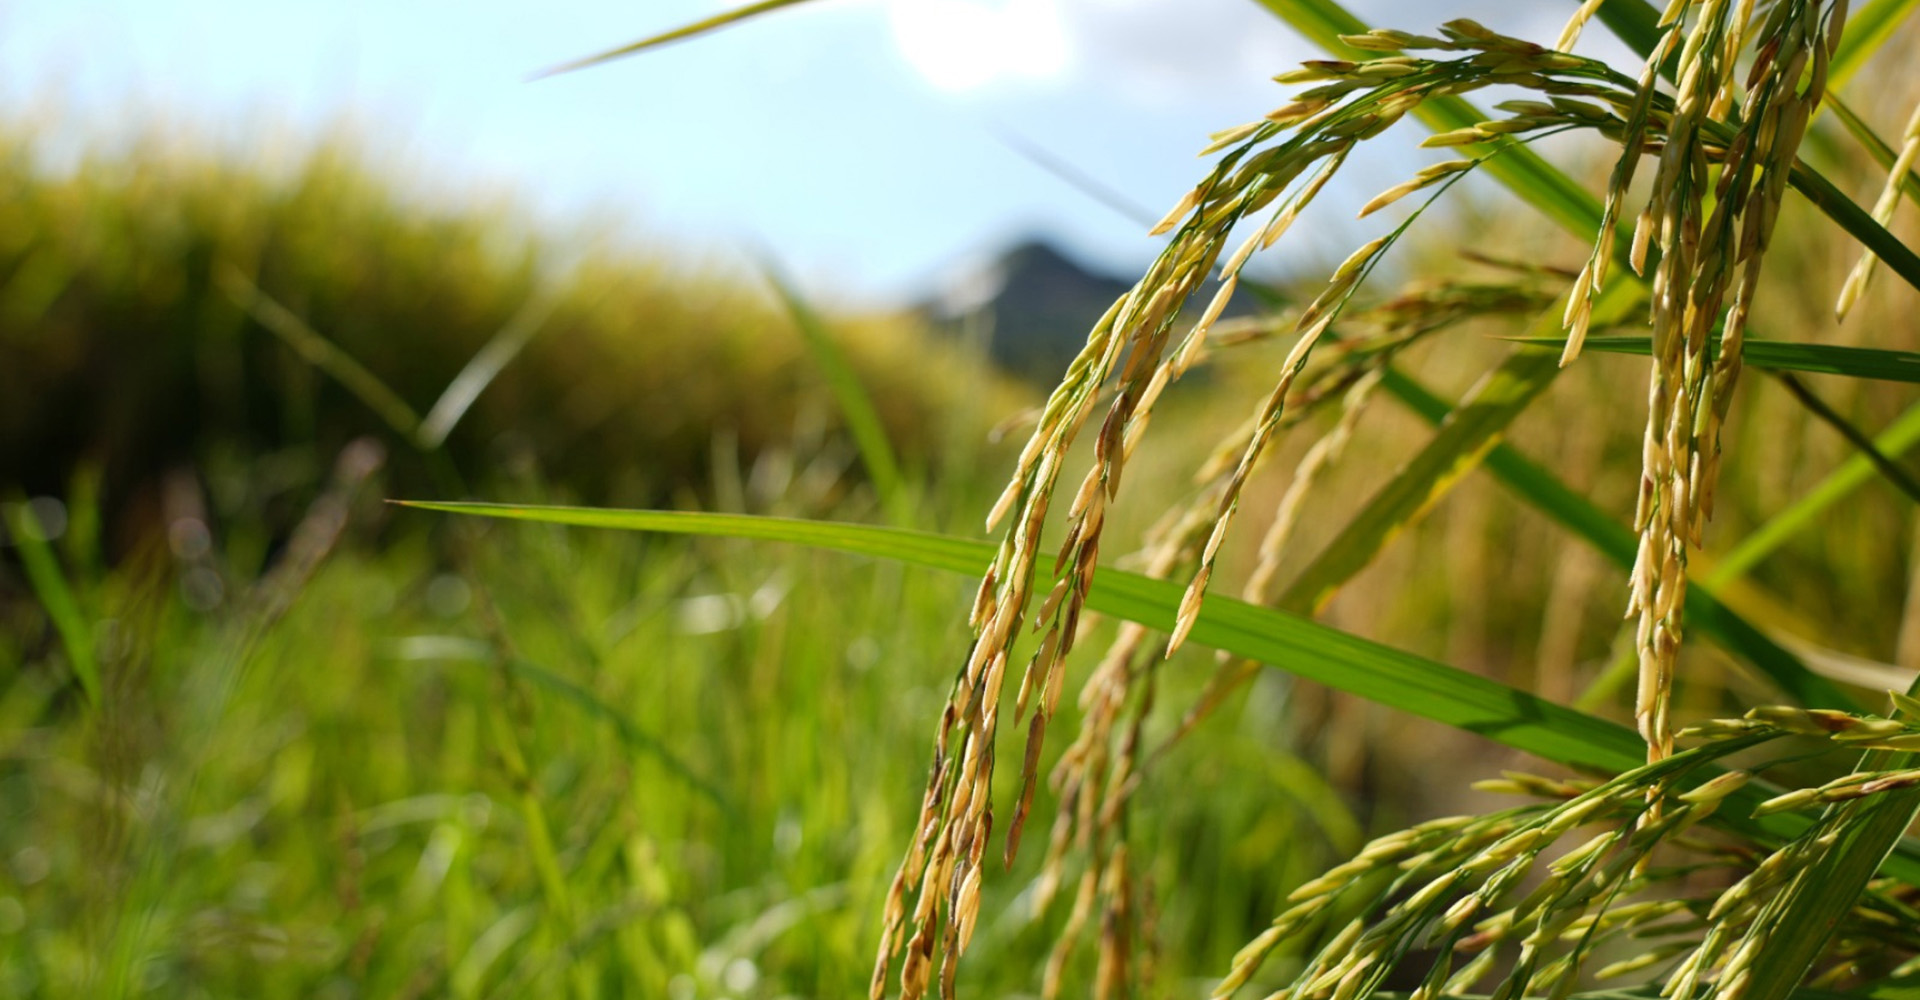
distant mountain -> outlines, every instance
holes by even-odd
[[[960,270],[915,309],[938,328],[963,336],[985,336],[990,359],[1009,372],[1050,382],[1058,377],[1084,344],[1088,332],[1117,298],[1129,290],[1133,281],[1088,269],[1042,238],[1028,238],[978,266]],[[1228,308],[1228,315],[1247,312],[1248,306],[1237,301]]]

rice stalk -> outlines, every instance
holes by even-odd
[[[1658,156],[1653,197],[1640,213],[1629,258],[1638,271],[1653,249],[1652,311],[1656,360],[1638,525],[1641,537],[1630,609],[1640,615],[1641,692],[1635,711],[1653,762],[1672,752],[1669,693],[1685,586],[1685,557],[1711,511],[1720,426],[1739,372],[1741,340],[1759,266],[1808,116],[1822,95],[1825,66],[1844,21],[1844,4],[1780,3],[1765,11],[1760,54],[1743,86],[1732,75],[1756,14],[1748,4],[1675,2],[1643,78],[1631,81],[1602,64],[1497,34],[1469,20],[1450,21],[1436,38],[1382,30],[1344,40],[1367,51],[1431,50],[1458,56],[1309,61],[1277,81],[1310,86],[1264,119],[1218,133],[1207,152],[1222,154],[1214,170],[1153,229],[1173,238],[1143,279],[1110,307],[1046,404],[988,525],[1007,522],[1000,549],[973,603],[976,638],[941,720],[916,840],[889,893],[871,993],[878,998],[896,958],[907,1000],[925,995],[938,957],[944,996],[953,996],[953,967],[978,917],[979,871],[994,821],[990,798],[1002,690],[1029,606],[1044,593],[1032,629],[1044,637],[1021,669],[1014,715],[1028,729],[1020,790],[1007,830],[1004,858],[1010,865],[1032,806],[1040,747],[1057,704],[1065,658],[1083,631],[1082,613],[1110,502],[1161,394],[1205,354],[1208,336],[1251,253],[1277,242],[1357,147],[1424,103],[1498,83],[1534,89],[1548,100],[1505,102],[1510,117],[1432,136],[1429,146],[1472,146],[1575,129],[1596,130],[1622,145],[1593,254],[1570,294],[1567,360],[1576,357],[1613,256],[1613,226],[1640,156]],[[1055,777],[1062,796],[1041,897],[1057,889],[1065,843],[1091,851],[1064,941],[1076,936],[1097,897],[1110,920],[1127,902],[1104,891],[1126,883],[1106,845],[1139,764],[1129,748],[1107,749],[1126,705],[1135,678],[1151,677],[1151,662],[1178,649],[1192,628],[1249,477],[1289,416],[1288,405],[1315,349],[1412,218],[1351,254],[1292,324],[1293,343],[1263,404],[1207,465],[1198,501],[1172,517],[1152,563],[1160,574],[1190,562],[1190,580],[1164,654],[1148,650],[1146,630],[1128,627],[1088,682],[1082,733]],[[1103,402],[1092,465],[1068,495],[1064,538],[1050,567],[1042,566],[1041,530],[1063,484],[1067,451]],[[1428,186],[1443,190],[1480,162],[1469,158],[1431,166],[1367,204],[1364,215]],[[1217,266],[1223,283],[1197,323],[1177,337],[1175,323],[1190,296]],[[1269,207],[1268,219],[1221,261],[1230,230]],[[1659,64],[1678,52],[1679,82],[1671,98],[1658,90]],[[1275,555],[1268,553],[1256,580],[1270,582]],[[1102,784],[1115,790],[1096,808],[1091,791]],[[1718,326],[1720,351],[1710,358],[1707,337]],[[1739,98],[1739,116],[1732,127],[1720,122]],[[1117,959],[1103,950],[1101,984]]]
[[[1471,990],[1505,959],[1506,970],[1493,988],[1494,997],[1564,996],[1601,945],[1643,940],[1640,952],[1593,970],[1603,980],[1670,963],[1662,996],[1690,998],[1711,987],[1713,997],[1737,998],[1756,983],[1753,967],[1773,934],[1809,929],[1781,919],[1822,860],[1859,820],[1858,803],[1911,790],[1920,780],[1914,767],[1860,771],[1824,785],[1776,796],[1760,812],[1835,804],[1819,822],[1781,846],[1703,838],[1688,832],[1752,779],[1749,771],[1714,771],[1713,762],[1810,736],[1824,741],[1829,752],[1911,747],[1920,727],[1912,720],[1765,706],[1740,719],[1705,722],[1679,735],[1698,745],[1603,781],[1554,779],[1513,772],[1475,788],[1543,800],[1545,804],[1433,821],[1374,840],[1349,861],[1294,890],[1271,927],[1239,953],[1212,995],[1229,997],[1256,979],[1264,962],[1285,945],[1304,943],[1324,912],[1361,913],[1344,931],[1313,951],[1285,994],[1292,1000],[1372,997],[1391,972],[1419,975],[1415,999]],[[1888,968],[1920,950],[1906,887],[1883,879],[1840,912],[1835,943],[1820,960],[1829,983],[1851,984],[1864,966]],[[1663,844],[1691,855],[1684,863],[1652,867],[1653,851]],[[1731,873],[1731,885],[1699,892],[1699,875]]]

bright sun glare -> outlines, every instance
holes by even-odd
[[[1068,67],[1072,51],[1056,0],[894,0],[889,5],[889,17],[895,41],[904,57],[937,88],[953,92],[970,91],[1004,79],[1046,79],[1058,76]]]

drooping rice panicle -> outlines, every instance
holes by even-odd
[[[1283,236],[1362,142],[1387,129],[1424,101],[1502,83],[1533,90],[1544,99],[1504,102],[1505,117],[1433,137],[1427,144],[1499,150],[1516,138],[1589,130],[1621,144],[1593,251],[1569,295],[1567,361],[1577,355],[1615,254],[1615,229],[1641,156],[1657,157],[1652,192],[1624,257],[1651,276],[1655,360],[1636,525],[1642,537],[1629,608],[1640,617],[1641,684],[1635,713],[1654,762],[1672,752],[1669,700],[1688,554],[1711,511],[1719,426],[1730,402],[1759,266],[1801,134],[1824,85],[1824,66],[1844,19],[1844,4],[1788,0],[1764,8],[1765,24],[1754,30],[1755,7],[1740,0],[1673,0],[1662,19],[1663,35],[1638,82],[1597,62],[1497,34],[1471,21],[1451,21],[1434,37],[1379,30],[1347,40],[1361,50],[1401,53],[1370,60],[1318,60],[1278,79],[1307,88],[1266,118],[1215,134],[1216,166],[1154,230],[1171,238],[1144,278],[1108,310],[1044,407],[989,523],[1004,524],[1004,540],[975,600],[971,617],[977,636],[943,715],[915,841],[890,893],[873,988],[878,997],[897,958],[905,997],[925,994],[937,963],[944,995],[978,916],[980,869],[995,821],[990,797],[1004,686],[1018,676],[1013,717],[1026,730],[1020,790],[1006,823],[1003,857],[1010,865],[1033,805],[1041,747],[1063,686],[1066,660],[1087,626],[1083,610],[1112,501],[1163,392],[1209,353],[1210,338],[1248,338],[1249,327],[1220,321],[1251,255]],[[1067,854],[1081,858],[1072,914],[1046,976],[1051,996],[1074,938],[1100,920],[1097,990],[1111,989],[1123,976],[1139,901],[1125,854],[1122,817],[1145,762],[1140,739],[1156,664],[1190,635],[1250,476],[1302,401],[1347,393],[1357,414],[1369,369],[1355,365],[1317,391],[1308,367],[1332,326],[1404,226],[1354,252],[1289,327],[1293,343],[1263,404],[1206,462],[1194,502],[1165,519],[1148,556],[1154,575],[1191,574],[1165,652],[1152,648],[1150,630],[1126,625],[1082,691],[1083,726],[1052,776],[1060,797],[1038,895],[1046,899],[1071,879]],[[1257,566],[1252,595],[1269,586],[1301,497],[1351,426],[1347,420],[1298,469]],[[1067,482],[1064,531],[1049,560],[1040,550],[1042,528],[1062,491],[1068,453],[1099,408],[1089,469]],[[1379,972],[1377,954],[1311,969],[1300,995],[1360,989]],[[1368,204],[1369,213],[1423,188],[1450,185],[1485,155],[1431,166]],[[1594,888],[1574,880],[1542,908],[1512,912],[1537,939],[1568,900],[1590,900]],[[1526,978],[1570,983],[1581,963],[1536,953]],[[1690,804],[1670,817],[1648,806],[1636,828],[1671,834],[1700,811]],[[1216,271],[1222,283],[1195,323],[1179,328],[1187,304]],[[1734,74],[1749,37],[1769,38],[1744,78]],[[1043,636],[1034,654],[1016,661],[1013,641],[1029,629]],[[1269,209],[1271,214],[1228,252],[1229,233]],[[1677,69],[1672,95],[1662,92],[1660,68],[1670,60]],[[1232,664],[1224,690],[1250,674],[1245,664]],[[1489,941],[1509,933],[1492,924],[1472,932]],[[1435,990],[1465,974],[1457,969],[1431,981]],[[1658,837],[1622,832],[1620,846]],[[1565,43],[1594,11],[1577,13]],[[1740,114],[1721,122],[1737,96]],[[1717,357],[1707,342],[1719,327]]]
[[[1884,226],[1890,222],[1898,206],[1902,187],[1909,173],[1920,160],[1920,104],[1917,103],[1905,127],[1902,145],[1889,171],[1887,181],[1873,209],[1873,219]],[[1861,257],[1847,277],[1835,306],[1836,317],[1844,320],[1866,288],[1875,270],[1878,259],[1870,250],[1863,250]]]

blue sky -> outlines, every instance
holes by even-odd
[[[441,0],[0,0],[0,97],[10,108],[47,110],[67,134],[106,139],[156,124],[248,154],[346,121],[428,197],[467,197],[508,188],[555,222],[614,219],[627,235],[706,259],[767,250],[817,288],[876,300],[912,295],[955,264],[1028,233],[1050,234],[1093,263],[1128,269],[1147,259],[1156,245],[1140,227],[1092,201],[1008,146],[1004,134],[1034,143],[1157,213],[1199,178],[1205,133],[1253,118],[1283,101],[1268,77],[1312,53],[1283,26],[1249,0],[821,0],[727,31],[605,66],[530,83],[533,71],[730,7],[734,0],[544,0],[542,4]],[[1448,4],[1449,14],[1476,8],[1488,23],[1551,35],[1570,6],[1483,3]],[[1346,202],[1397,182],[1417,163],[1409,140],[1396,152],[1350,169]],[[1354,239],[1344,223],[1304,232],[1290,252],[1339,257]],[[1425,29],[1428,5],[1377,0],[1353,6],[1382,23]]]

